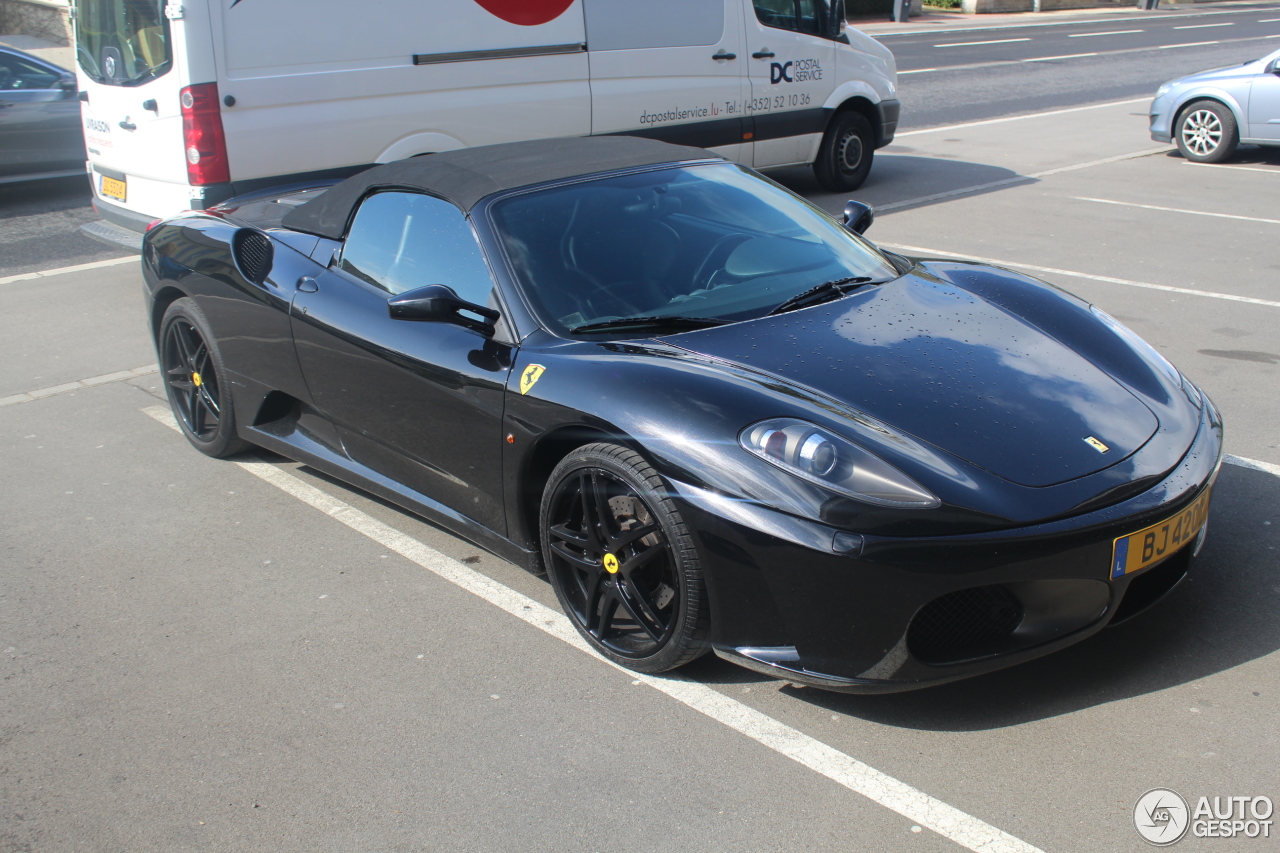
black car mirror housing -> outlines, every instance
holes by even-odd
[[[406,292],[392,298],[388,303],[390,318],[397,319],[448,323],[465,327],[488,337],[495,333],[495,322],[500,316],[498,311],[462,300],[448,285],[432,284]],[[474,320],[460,312],[467,312],[479,316],[482,320]]]
[[[870,205],[854,200],[850,200],[845,204],[843,225],[849,230],[858,234],[863,234],[870,227],[874,220],[874,210]]]

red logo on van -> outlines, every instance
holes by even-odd
[[[563,14],[574,0],[474,0],[479,5],[492,14],[510,23],[526,26],[534,26],[548,23]]]

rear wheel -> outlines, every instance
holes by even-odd
[[[701,565],[694,543],[675,504],[666,496],[661,478],[639,453],[617,445],[601,443],[586,446],[571,453],[554,470],[545,489],[540,514],[543,558],[560,604],[581,635],[601,654],[624,667],[643,672],[664,672],[689,662],[706,652],[709,617]]]
[[[846,192],[856,190],[864,183],[871,169],[875,144],[875,136],[869,121],[859,113],[850,111],[838,114],[832,121],[825,134],[816,160],[813,167],[816,179],[823,188],[831,192]]]
[[[1214,163],[1224,161],[1234,153],[1239,141],[1237,124],[1230,109],[1217,101],[1204,100],[1191,103],[1182,113],[1175,128],[1175,138],[1177,146],[1185,158],[1193,162]]]
[[[206,320],[193,300],[183,297],[170,305],[162,320],[160,334],[161,371],[166,383],[166,392],[174,415],[190,443],[203,453],[213,457],[224,457],[246,450],[251,445],[237,436],[234,411],[230,393],[224,386],[225,369]]]

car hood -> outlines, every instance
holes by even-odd
[[[1251,78],[1260,72],[1264,62],[1263,58],[1200,72],[1170,81],[1172,86],[1182,86],[1245,78]]]
[[[938,279],[909,275],[832,302],[780,315],[664,338],[679,347],[799,384],[894,427],[1011,482],[1027,486],[1047,486],[1082,477],[1115,464],[1139,449],[1160,427],[1155,414],[1127,388],[1080,355],[1021,318],[975,294]],[[1092,438],[1109,448],[1103,453],[1086,440]],[[761,419],[781,413],[761,410]]]

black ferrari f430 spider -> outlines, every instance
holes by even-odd
[[[762,673],[836,690],[877,693],[936,684],[1025,661],[1078,641],[1145,608],[1180,582],[1204,539],[1211,488],[1222,459],[1222,421],[1209,399],[1154,349],[1097,307],[1038,280],[989,265],[900,257],[865,240],[871,209],[851,201],[843,223],[766,178],[705,151],[627,137],[533,141],[457,151],[374,167],[342,181],[262,191],[158,223],[144,238],[143,267],[150,318],[170,401],[189,442],[214,457],[261,445],[399,505],[533,571],[546,572],[565,611],[591,646],[613,661],[645,673],[672,670],[709,650]]]

